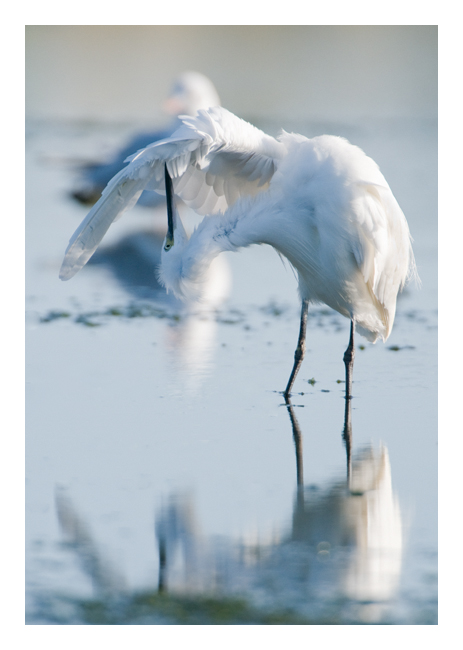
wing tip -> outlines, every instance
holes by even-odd
[[[61,266],[59,274],[59,279],[63,281],[67,281],[73,277],[83,268],[94,251],[86,252],[89,254],[84,254],[76,255],[75,250],[71,250],[66,254]]]
[[[62,281],[67,281],[70,279],[78,272],[79,268],[76,268],[67,264],[66,265],[63,261],[63,265],[61,267],[59,274],[59,279]]]

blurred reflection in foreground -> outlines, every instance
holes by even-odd
[[[104,267],[123,288],[128,293],[135,298],[135,307],[142,309],[144,304],[159,306],[163,312],[174,314],[170,321],[171,327],[166,328],[167,336],[165,347],[172,358],[177,380],[181,380],[180,392],[194,393],[200,389],[202,378],[209,372],[213,362],[213,354],[216,344],[217,319],[216,312],[229,295],[232,283],[230,267],[226,259],[218,256],[209,267],[205,280],[203,299],[199,302],[184,304],[171,295],[168,295],[157,279],[157,271],[161,262],[161,250],[166,228],[166,219],[165,210],[160,210],[161,222],[156,222],[151,230],[135,231],[123,237],[114,244],[98,250],[90,261],[91,265]],[[188,216],[191,211],[185,209],[184,213]]]
[[[104,597],[127,590],[125,580],[114,565],[111,565],[99,550],[97,544],[93,539],[90,530],[83,519],[79,516],[64,488],[58,485],[55,492],[56,509],[60,527],[79,561],[83,571],[91,580],[96,595]]]
[[[158,514],[156,530],[158,539],[160,563],[159,590],[180,593],[213,591],[228,594],[245,594],[271,606],[288,607],[303,615],[324,615],[338,612],[338,605],[343,602],[342,615],[352,616],[361,622],[379,622],[387,615],[388,603],[394,597],[399,583],[402,551],[402,527],[398,502],[392,491],[389,459],[386,448],[382,447],[378,453],[366,448],[353,463],[352,492],[348,491],[344,483],[335,483],[322,490],[298,489],[293,509],[291,530],[281,538],[265,544],[230,543],[226,540],[208,540],[199,534],[192,503],[188,498],[174,496]]]
[[[362,449],[349,463],[350,447],[347,443],[348,470],[346,480],[328,482],[323,489],[304,486],[302,480],[302,436],[292,405],[287,401],[296,446],[297,490],[292,509],[292,523],[288,531],[263,543],[227,538],[213,538],[201,534],[191,495],[172,494],[156,513],[155,531],[158,543],[159,571],[157,590],[152,592],[150,602],[155,609],[161,595],[171,598],[210,598],[245,598],[249,606],[265,612],[286,611],[306,622],[353,623],[388,623],[389,606],[397,590],[401,569],[402,547],[402,526],[399,505],[392,489],[390,461],[386,447]],[[132,607],[139,594],[130,594],[121,577],[105,563],[87,528],[62,490],[56,490],[56,503],[60,526],[80,560],[82,569],[92,578],[96,597],[103,598],[125,595]]]
[[[370,446],[360,451],[352,462],[352,440],[351,399],[346,399],[343,438],[346,450],[347,470],[345,483],[332,483],[322,494],[303,488],[302,435],[291,401],[286,402],[292,425],[295,445],[298,489],[293,516],[292,531],[288,541],[299,541],[317,548],[317,555],[328,558],[334,549],[349,549],[349,554],[339,574],[339,588],[342,595],[357,601],[371,604],[363,606],[363,616],[376,619],[382,608],[375,607],[373,603],[383,603],[393,598],[399,584],[402,558],[402,522],[398,499],[392,489],[391,468],[387,449],[383,444],[376,453]]]

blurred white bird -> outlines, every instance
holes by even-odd
[[[178,115],[195,115],[199,109],[205,109],[216,106],[220,106],[220,99],[214,85],[210,79],[201,73],[193,71],[189,71],[181,74],[174,82],[168,97],[164,102],[162,107],[167,114],[174,117],[171,123],[163,129],[159,130],[138,133],[119,151],[115,152],[111,159],[107,163],[89,164],[83,168],[80,186],[72,192],[72,196],[81,203],[92,204],[96,202],[107,184],[123,167],[128,156],[156,141],[170,137],[181,124]],[[140,197],[139,204],[149,207],[163,204],[164,199],[156,193],[146,192]]]
[[[301,135],[283,132],[276,140],[221,107],[201,110],[195,118],[183,118],[183,124],[169,139],[151,145],[132,156],[130,164],[111,180],[100,199],[71,238],[60,273],[60,279],[68,280],[88,261],[113,221],[134,205],[143,190],[167,190],[168,230],[163,248],[160,275],[162,283],[178,297],[200,296],[202,280],[211,261],[222,251],[233,251],[252,244],[268,243],[289,260],[297,273],[302,304],[300,332],[292,371],[284,395],[287,400],[304,355],[308,306],[310,302],[323,302],[351,320],[349,345],[344,355],[346,370],[346,397],[351,398],[355,329],[369,340],[387,339],[393,326],[398,292],[415,269],[408,224],[384,177],[375,162],[360,149],[340,137],[324,135],[309,139]],[[174,204],[173,192],[199,213],[208,215],[188,239]]]

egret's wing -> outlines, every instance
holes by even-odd
[[[173,181],[174,191],[189,206],[200,214],[210,214],[225,210],[242,196],[252,195],[262,190],[272,177],[285,150],[283,144],[221,107],[216,107],[208,110],[200,110],[196,117],[182,117],[183,124],[169,139],[153,144],[129,158],[134,169],[147,169],[154,170],[145,188],[164,193],[164,162],[167,161],[168,169]]]
[[[284,145],[223,108],[217,107],[207,110],[200,110],[195,118],[185,117],[182,124],[170,138],[152,144],[130,157],[130,163],[109,182],[101,197],[71,238],[60,272],[60,279],[68,280],[82,268],[94,252],[111,224],[136,203],[142,191],[146,189],[165,193],[164,166],[166,162],[173,181],[175,193],[200,214],[209,214],[225,210],[241,196],[256,194],[269,182],[275,171],[279,158],[284,154]]]
[[[120,217],[124,212],[132,207],[138,199],[146,184],[146,179],[140,178],[131,178],[127,176],[127,167],[118,173],[108,184],[101,197],[78,228],[70,239],[60,271],[60,280],[67,280],[74,276],[86,263],[93,254],[113,221]]]

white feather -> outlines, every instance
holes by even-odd
[[[144,179],[129,179],[121,172],[112,179],[105,189],[100,199],[94,206],[87,216],[74,233],[69,242],[61,268],[59,276],[61,280],[67,280],[73,277],[87,262],[93,254],[112,223],[120,217],[126,211],[135,205],[145,185]]]

